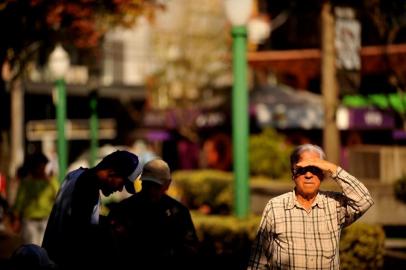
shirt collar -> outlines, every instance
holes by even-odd
[[[299,202],[298,202],[295,194],[295,190],[293,189],[291,192],[291,196],[288,197],[288,201],[285,206],[285,209],[291,209],[295,207],[295,206],[300,207],[302,207]],[[324,208],[323,197],[319,192],[316,196],[316,198],[312,205],[312,207],[316,206],[320,208]]]
[[[288,201],[285,206],[285,209],[293,209],[297,202],[294,189],[291,192],[291,196],[288,197]]]
[[[323,195],[318,192],[318,193],[315,200],[312,205],[312,206],[316,206],[320,208],[324,208]]]

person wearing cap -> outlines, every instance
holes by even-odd
[[[136,269],[194,269],[197,267],[193,263],[196,257],[198,248],[198,241],[192,219],[188,208],[165,193],[171,184],[171,176],[170,169],[167,163],[160,159],[153,159],[145,164],[141,176],[142,188],[140,192],[118,203],[109,213],[108,220],[111,226],[121,258],[120,259],[124,267],[132,266]]]
[[[295,183],[295,189],[270,200],[265,207],[259,227],[256,239],[253,244],[248,266],[249,270],[258,269],[339,269],[339,242],[341,231],[344,227],[348,226],[361,217],[374,203],[369,191],[361,182],[340,167],[326,160],[326,156],[324,152],[318,145],[304,144],[296,147],[293,151],[290,158],[292,177]],[[329,174],[338,184],[342,188],[342,192],[324,191],[319,191],[320,183]]]
[[[103,252],[107,252],[108,242],[109,239],[100,225],[99,215],[100,199],[100,191],[105,197],[116,191],[120,191],[125,187],[130,194],[135,192],[133,183],[140,174],[142,169],[137,156],[131,152],[118,150],[104,157],[94,168],[80,168],[68,173],[64,180],[58,193],[49,218],[42,244],[42,247],[46,249],[51,259],[62,269],[72,269],[82,266],[95,268],[99,266],[107,266],[104,260],[113,254],[106,254],[103,257]]]

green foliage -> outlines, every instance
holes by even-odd
[[[206,213],[219,214],[230,214],[234,204],[234,182],[233,173],[219,170],[181,170],[172,172],[172,179],[173,181],[168,192],[171,196],[176,198],[186,204],[191,209],[200,209]],[[268,186],[270,183],[270,178],[263,175],[250,177],[250,186]],[[286,186],[284,183],[278,182],[271,183],[276,190],[285,190]],[[288,176],[286,179],[290,179]]]
[[[251,245],[256,235],[256,232],[260,222],[260,216],[251,216],[247,219],[241,220],[233,216],[228,216],[204,215],[193,212],[192,216],[200,243],[200,253],[202,260],[202,264],[205,264],[205,269],[212,267],[219,267],[220,265],[224,265],[223,269],[245,269],[246,264],[249,256]]]
[[[406,175],[403,176],[395,181],[394,186],[394,190],[395,196],[396,198],[404,203],[406,203]]]
[[[289,156],[292,150],[290,146],[285,141],[285,136],[278,134],[274,129],[268,128],[258,135],[250,135],[250,153],[249,162],[252,175],[264,175],[273,178],[280,178],[289,174],[290,166]]]
[[[220,239],[226,238],[226,241],[232,238],[237,238],[243,236],[252,241],[256,238],[256,232],[260,222],[261,216],[254,215],[250,216],[246,219],[238,219],[237,217],[229,215],[205,215],[195,211],[192,211],[192,216],[197,232],[198,236],[200,240],[204,241],[206,236],[210,235],[210,237],[214,238],[218,237]],[[217,250],[216,253],[220,254],[220,250]],[[234,236],[230,235],[234,233]]]
[[[356,223],[343,230],[340,242],[340,265],[342,270],[357,269],[381,269],[384,261],[384,248],[385,234],[382,228],[378,225],[372,225],[360,223]]]
[[[192,209],[196,209],[203,205],[208,205],[215,212],[229,212],[232,207],[233,190],[233,173],[215,170],[193,170],[189,171],[177,171],[172,174],[173,181],[173,185],[179,194],[178,195],[185,204]]]

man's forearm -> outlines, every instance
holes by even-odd
[[[355,177],[340,167],[338,167],[336,175],[333,175],[333,177],[341,187],[343,191],[343,195],[347,198],[347,202],[350,207],[355,211],[355,218],[357,218],[367,211],[374,203],[372,198],[368,190],[364,184]]]

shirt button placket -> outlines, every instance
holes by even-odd
[[[314,233],[312,221],[312,211],[306,218],[305,222],[305,226],[307,235],[307,248],[309,252],[308,267],[312,269],[315,268],[315,257],[314,257],[316,253],[315,251],[314,240]]]

